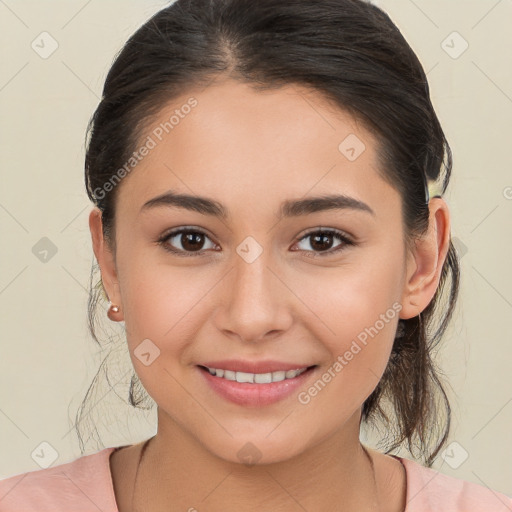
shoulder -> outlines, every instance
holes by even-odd
[[[446,475],[434,469],[425,467],[414,461],[405,458],[397,457],[405,467],[407,476],[407,483],[406,512],[436,512],[440,511],[461,512],[510,512],[512,508],[512,498],[504,494],[475,483],[458,478]]]
[[[94,510],[101,510],[105,512],[117,512],[109,463],[109,456],[117,447],[110,447],[93,454],[82,456],[70,462],[43,469],[31,471],[19,474],[0,480],[0,512],[12,512],[16,511],[33,512],[87,511]]]

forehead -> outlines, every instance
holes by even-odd
[[[345,194],[374,205],[376,210],[384,192],[390,193],[393,189],[378,176],[377,141],[358,121],[345,111],[328,102],[319,92],[297,86],[286,86],[275,90],[257,91],[248,85],[229,80],[200,89],[193,89],[168,103],[147,125],[136,149],[150,147],[124,182],[119,202],[139,210],[146,201],[169,190],[212,197],[233,208],[273,208],[285,199],[334,193]]]

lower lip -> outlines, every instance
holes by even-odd
[[[212,389],[224,398],[239,405],[250,406],[259,406],[270,405],[286,398],[296,391],[313,373],[316,367],[311,367],[296,377],[291,379],[287,379],[277,382],[261,384],[245,383],[241,383],[212,375],[208,370],[198,366],[198,369]]]

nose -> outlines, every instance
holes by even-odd
[[[274,338],[289,329],[293,319],[291,311],[293,294],[285,284],[277,271],[271,268],[272,264],[267,257],[265,251],[255,260],[249,263],[237,255],[234,262],[234,267],[225,278],[218,292],[223,296],[219,297],[222,306],[217,309],[215,319],[216,327],[226,335],[232,337],[237,337],[244,342],[256,342]]]

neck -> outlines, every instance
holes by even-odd
[[[159,410],[158,432],[147,445],[140,464],[134,488],[134,512],[168,510],[171,504],[174,510],[196,511],[227,512],[243,510],[280,510],[285,511],[304,510],[314,512],[378,510],[378,498],[372,457],[359,441],[359,414],[351,418],[344,427],[320,443],[310,447],[290,459],[264,464],[248,464],[229,461],[215,455]]]

